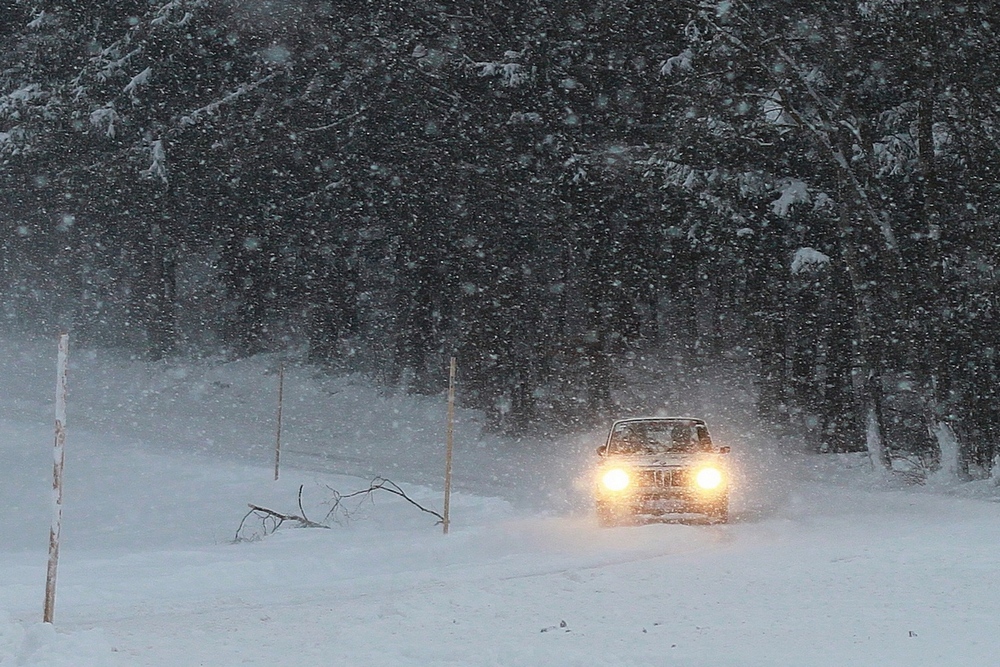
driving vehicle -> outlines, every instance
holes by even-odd
[[[730,476],[728,462],[730,447],[715,447],[704,420],[686,417],[634,418],[618,420],[612,424],[606,443],[596,450],[600,459],[596,482],[596,507],[599,522],[606,527],[633,521],[640,516],[661,516],[671,514],[698,514],[713,522],[724,523],[728,521]]]

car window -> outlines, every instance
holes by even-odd
[[[614,430],[612,434],[610,443],[612,451],[616,453],[629,454],[651,453],[647,435],[642,427],[637,424],[627,424],[623,425],[618,425]]]
[[[648,454],[704,451],[712,448],[711,440],[704,425],[687,420],[651,420],[620,423],[614,426],[609,441],[609,448],[612,453],[627,454]]]

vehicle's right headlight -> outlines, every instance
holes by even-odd
[[[722,483],[723,479],[721,471],[713,467],[705,467],[698,471],[695,479],[698,486],[703,489],[710,490],[718,488]]]
[[[630,476],[626,471],[620,468],[614,468],[604,473],[601,480],[604,487],[611,491],[621,491],[628,487],[630,483]]]

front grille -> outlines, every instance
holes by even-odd
[[[638,485],[644,487],[677,487],[690,486],[691,475],[689,470],[678,468],[669,468],[667,469],[645,470],[639,471],[638,478]]]

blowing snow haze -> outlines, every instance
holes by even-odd
[[[672,651],[680,664],[849,664],[986,664],[996,648],[981,630],[997,612],[988,572],[998,478],[998,137],[998,63],[981,55],[1000,51],[992,2],[780,2],[502,2],[471,9],[462,3],[169,1],[64,3],[0,0],[0,383],[0,490],[15,526],[0,544],[0,664],[107,664],[368,663],[379,648],[401,664],[656,664]],[[668,416],[704,419],[718,445],[732,448],[731,525],[655,523],[598,530],[594,513],[595,453],[614,419]],[[343,494],[389,478],[422,507],[440,510],[449,364],[457,362],[454,533],[440,541],[433,517],[389,492],[369,496],[353,520],[321,530],[281,530],[230,545],[248,503],[319,521]],[[35,622],[50,492],[55,336],[71,336],[64,549],[55,627]],[[281,480],[270,482],[280,369],[286,373]],[[183,650],[171,638],[199,633]]]

